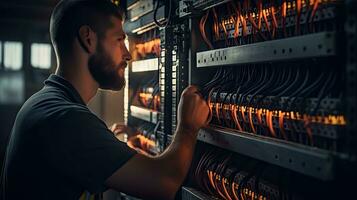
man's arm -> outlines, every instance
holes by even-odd
[[[209,110],[208,105],[200,96],[196,87],[190,86],[184,91],[181,97],[178,110],[178,126],[172,143],[164,153],[156,157],[148,157],[138,154],[133,157],[110,177],[106,181],[107,186],[122,192],[140,197],[152,199],[173,199],[180,186],[184,180],[191,163],[197,136],[199,129],[208,123]]]

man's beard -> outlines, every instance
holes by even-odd
[[[118,71],[120,67],[124,67],[125,63],[120,63],[119,65],[115,65],[115,64],[108,54],[105,51],[99,42],[96,53],[89,58],[89,60],[88,64],[89,70],[92,76],[97,82],[99,84],[99,88],[117,91],[121,90],[125,85],[125,78],[120,76]]]

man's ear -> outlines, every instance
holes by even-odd
[[[91,54],[95,52],[97,40],[97,36],[95,32],[88,26],[86,25],[82,25],[84,26],[81,26],[78,32],[78,40],[81,46],[87,53]]]

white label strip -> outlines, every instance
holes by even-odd
[[[152,59],[148,59],[144,60],[134,61],[132,63],[132,72],[140,72],[151,71],[158,70],[159,60],[158,58],[154,58]]]

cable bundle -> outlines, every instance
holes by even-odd
[[[159,123],[158,122],[155,126],[151,123],[142,123],[136,128],[137,132],[137,135],[133,136],[129,139],[128,145],[132,148],[136,149],[140,149],[143,152],[148,153],[151,155],[156,155],[160,152],[157,141],[156,133],[158,129],[159,125]]]
[[[219,197],[220,199],[229,200],[258,199],[279,199],[279,196],[282,195],[282,191],[279,191],[278,187],[269,183],[261,178],[266,166],[263,163],[249,160],[245,158],[239,159],[238,165],[233,158],[231,152],[229,155],[223,151],[215,150],[212,149],[205,152],[200,159],[194,172],[195,183],[200,189],[213,196]]]
[[[160,37],[158,29],[153,29],[153,30],[143,33],[140,37],[135,43],[134,47],[132,51],[133,60],[138,60],[145,59],[149,57],[159,57],[161,49],[160,44]]]
[[[137,53],[142,57],[140,58],[144,58],[149,54],[153,54],[157,56],[157,58],[160,54],[160,39],[154,39],[147,42],[141,43],[135,45],[135,50],[133,51],[137,51]]]
[[[209,8],[200,20],[200,32],[203,39],[209,49],[220,48],[231,46],[242,45],[269,40],[295,36],[323,31],[331,31],[337,29],[337,22],[334,16],[336,8],[340,3],[334,0],[271,0],[267,1],[257,0],[240,0],[229,2],[225,5]],[[211,22],[212,32],[212,38],[206,32],[207,22]]]
[[[325,67],[324,71],[314,70],[307,66],[282,66],[270,65],[262,65],[244,66],[237,68],[219,68],[211,81],[205,84],[203,91],[209,103],[211,112],[213,116],[212,124],[235,129],[246,132],[282,139],[332,150],[336,150],[336,138],[326,138],[323,134],[336,134],[337,131],[345,126],[346,122],[344,117],[341,112],[338,98],[341,99],[342,93],[338,88],[341,81],[336,77],[340,77],[333,69]],[[332,101],[336,103],[333,108],[327,104]]]
[[[156,78],[152,79],[152,80],[138,88],[137,92],[136,93],[137,98],[142,106],[151,109],[158,111],[160,110],[160,99],[159,88],[159,84]]]

